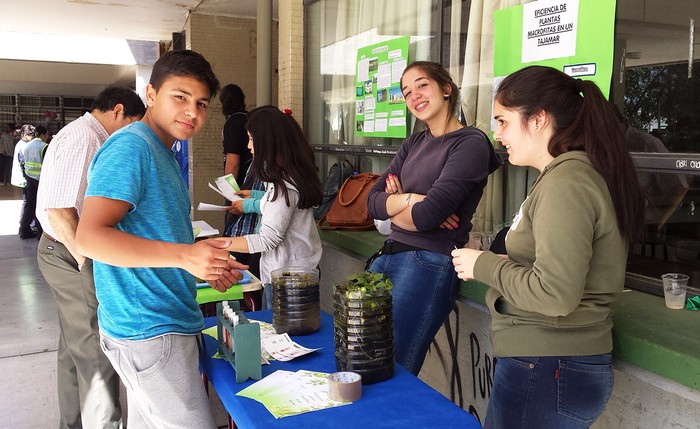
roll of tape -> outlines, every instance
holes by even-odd
[[[344,402],[351,402],[360,399],[362,395],[362,390],[361,375],[357,373],[348,371],[344,371],[334,373],[329,376],[329,398],[332,400]]]

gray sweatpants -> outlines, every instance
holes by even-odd
[[[144,340],[124,340],[111,338],[100,331],[101,346],[105,354],[110,360],[125,386],[127,391],[128,411],[127,428],[132,429],[148,428],[153,429],[200,428],[205,429],[216,428],[209,402],[199,371],[199,353],[196,335],[169,334]]]

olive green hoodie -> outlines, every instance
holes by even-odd
[[[544,170],[533,185],[506,238],[508,259],[486,251],[477,259],[474,270],[475,278],[490,285],[485,299],[493,317],[491,337],[495,356],[567,356],[600,354],[612,351],[612,324],[610,304],[623,289],[628,248],[619,231],[612,201],[606,184],[601,175],[595,170],[584,152],[573,151],[558,156]]]

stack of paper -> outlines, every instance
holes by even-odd
[[[325,373],[302,370],[295,372],[278,370],[259,381],[240,391],[237,395],[253,399],[263,404],[276,419],[312,411],[350,404],[352,402],[342,402],[331,400],[329,396],[329,385],[328,378],[329,374]]]
[[[199,238],[211,236],[215,236],[219,234],[219,230],[214,228],[206,222],[201,220],[192,221],[192,225],[195,237]]]
[[[242,199],[241,197],[235,194],[235,192],[239,192],[240,188],[232,174],[227,175],[216,178],[215,185],[208,183],[209,187],[230,201],[234,201]]]
[[[281,361],[289,361],[297,357],[310,353],[320,349],[310,349],[302,346],[294,342],[287,333],[261,338],[263,347],[273,359]]]
[[[209,183],[208,186],[213,190],[231,202],[243,199],[234,193],[240,191],[240,188],[232,174],[227,174],[227,175],[219,177],[215,180],[215,185]],[[200,211],[223,211],[227,208],[224,206],[200,202],[197,208]]]

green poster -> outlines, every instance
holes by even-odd
[[[400,87],[400,78],[407,65],[408,57],[409,37],[405,36],[358,49],[356,69],[356,96],[355,100],[356,112],[356,135],[361,136],[405,138],[407,131],[406,105]]]
[[[608,98],[611,82],[614,40],[614,26],[616,2],[612,0],[541,0],[530,3],[498,10],[494,14],[494,88],[508,74],[530,65],[542,65],[556,68],[572,76],[593,81],[598,85],[604,95]]]

